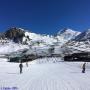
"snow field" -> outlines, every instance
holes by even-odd
[[[58,58],[48,58],[48,61],[47,58],[42,59],[34,60],[36,61],[29,62],[29,67],[26,67],[26,63],[23,63],[23,73],[21,74],[19,74],[19,63],[10,63],[5,61],[1,62],[0,63],[0,88],[3,87],[8,87],[12,88],[13,87],[17,87],[17,90],[90,90],[90,63],[87,63],[86,66],[86,73],[81,73],[81,67],[83,62],[64,62]],[[53,64],[53,61],[57,61],[55,62]],[[14,89],[9,89],[12,90]],[[52,59],[52,63],[51,61]]]

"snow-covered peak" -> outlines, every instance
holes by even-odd
[[[63,28],[65,29],[60,30],[57,35],[58,36],[60,37],[58,38],[63,38],[65,40],[69,40],[73,39],[82,32],[75,31],[71,29],[67,28]]]
[[[21,28],[17,28],[20,30],[25,31],[25,29]]]
[[[61,30],[58,32],[58,35],[64,34],[68,34],[73,35],[71,34],[75,35],[73,34],[79,35],[81,32],[73,30],[69,28],[65,28]]]
[[[73,30],[68,28],[63,28],[65,29],[61,29],[58,33],[59,36],[59,34],[68,33],[73,33],[77,32]]]
[[[90,40],[90,29],[87,30],[78,35],[75,39],[75,40],[80,41],[86,40]]]

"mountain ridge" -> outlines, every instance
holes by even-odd
[[[89,29],[87,34],[87,31],[81,32],[80,32],[67,28],[59,31],[56,36],[50,35],[37,34],[32,32],[31,31],[20,28],[10,28],[10,30],[6,31],[5,34],[6,38],[10,39],[11,40],[16,43],[23,45],[27,45],[29,47],[30,51],[29,53],[34,53],[35,55],[37,51],[39,55],[40,54],[44,53],[42,54],[46,55],[53,54],[63,55],[62,54],[64,55],[66,53],[73,53],[75,51],[90,51],[90,44],[89,40],[86,39],[83,41],[75,39],[80,36],[78,35],[85,36],[81,34],[85,33],[86,37],[88,35],[89,31]]]

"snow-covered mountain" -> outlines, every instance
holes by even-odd
[[[67,42],[72,39],[73,39],[82,32],[75,31],[71,29],[62,29],[64,30],[60,30],[57,34],[56,36],[44,35],[34,33],[26,31],[25,34],[24,39],[23,37],[23,42],[26,44],[31,45],[33,49],[35,46],[35,50],[37,47],[37,52],[40,53],[44,54],[42,53],[44,53],[45,56],[46,54],[49,55],[50,55],[50,50],[53,49],[54,49],[53,54],[56,54],[62,56],[60,55],[61,53],[61,46],[62,46]],[[33,51],[35,51],[34,49]]]
[[[30,32],[26,31],[25,34],[25,36],[23,38],[23,42],[27,43],[28,45],[32,44],[37,45],[43,45],[41,46],[46,45],[50,45],[57,41],[54,36],[47,35],[43,35]]]
[[[90,29],[87,30],[78,35],[75,39],[75,40],[80,41],[85,41],[89,40],[90,42]]]
[[[8,40],[9,46],[7,47],[7,46],[8,44],[4,44],[7,43],[2,41],[3,39],[0,40],[0,42],[3,42],[5,50],[6,49],[8,54],[8,49],[9,51],[9,52],[13,52],[13,50],[16,51],[17,49],[10,49],[10,48],[15,47],[13,48],[17,48],[17,46],[19,46],[19,44],[21,48],[20,49],[29,49],[28,54],[34,54],[41,55],[39,54],[46,55],[57,54],[61,56],[62,56],[61,54],[69,53],[70,51],[70,53],[82,51],[90,51],[90,41],[89,43],[90,35],[89,37],[90,33],[90,29],[86,30],[88,31],[81,32],[83,33],[67,28],[65,28],[59,31],[56,36],[50,35],[37,34],[32,32],[28,30],[25,30],[21,28],[11,28],[7,31],[6,31],[4,36],[6,36],[4,37],[8,39]],[[1,54],[3,50],[1,48],[2,51],[0,51]],[[11,42],[13,42],[14,41],[13,45]],[[19,51],[19,47],[18,47],[18,52]],[[7,50],[6,48],[8,48]]]
[[[69,53],[82,52],[90,52],[90,29],[87,30],[81,33],[77,36],[76,35],[75,39],[69,41],[64,44],[62,48],[64,49],[64,53],[66,50],[67,55]]]
[[[81,33],[81,32],[73,30],[68,28],[65,28],[61,30],[58,32],[58,35],[63,37],[65,39],[70,39],[74,38]]]
[[[13,42],[20,43],[29,45],[33,45],[31,44],[36,45],[43,45],[41,46],[46,45],[52,45],[57,43],[58,41],[59,45],[61,45],[65,43],[69,40],[74,39],[78,34],[79,36],[80,32],[72,30],[72,29],[65,28],[59,31],[56,36],[48,35],[43,35],[34,33],[29,31],[30,30],[25,30],[21,28],[18,28],[14,27],[12,28],[8,28],[10,29],[5,32],[5,37],[9,39],[15,41]]]
[[[60,39],[66,40],[67,41],[73,39],[82,32],[75,31],[71,29],[67,28],[65,28],[61,30],[57,33],[57,37]]]

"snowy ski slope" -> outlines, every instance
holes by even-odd
[[[23,63],[23,72],[20,76],[19,71],[19,64],[17,63],[12,63],[6,62],[6,60],[4,59],[0,60],[0,90],[90,90],[90,63],[87,63],[86,68],[86,73],[81,73],[81,68],[82,62],[64,62],[59,59],[61,58],[46,58],[46,61],[44,57],[44,59],[36,60],[32,62],[29,62],[29,68],[28,66],[27,68],[25,63]],[[5,88],[9,88],[10,89],[5,89]],[[44,62],[42,61],[45,60]]]

